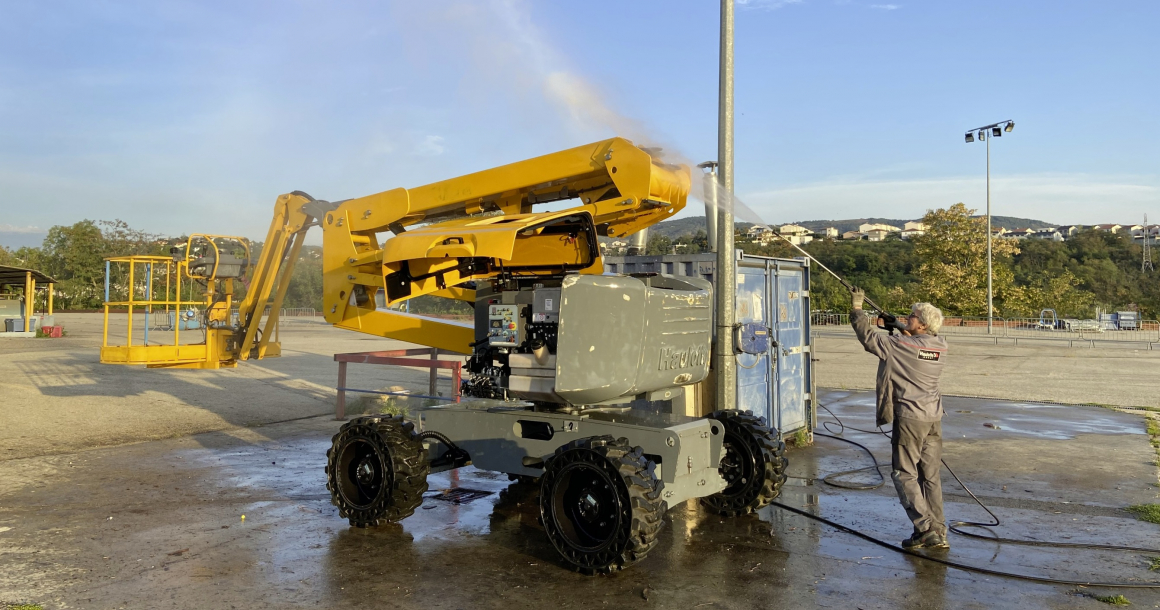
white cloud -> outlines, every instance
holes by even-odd
[[[748,193],[741,197],[756,214],[767,222],[784,222],[807,219],[876,217],[912,218],[920,216],[929,209],[946,207],[960,201],[982,213],[986,206],[985,178],[980,176],[886,181],[835,180]],[[1110,223],[1141,222],[1144,213],[1160,219],[1160,176],[1117,176],[1082,174],[1028,174],[991,179],[992,214],[1036,219],[1054,223]],[[738,220],[753,220],[744,218],[746,210],[738,209]]]
[[[426,135],[416,146],[413,154],[416,156],[424,156],[429,157],[434,156],[438,156],[444,153],[445,149],[443,143],[444,137],[436,135]]]
[[[16,233],[20,234],[37,233],[44,233],[44,230],[35,226],[16,226],[9,224],[0,223],[0,232],[7,233]]]
[[[870,8],[875,9],[890,11],[895,10],[902,8],[901,5],[891,4],[875,4],[870,6]]]

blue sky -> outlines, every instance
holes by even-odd
[[[139,228],[166,234],[200,231],[263,237],[276,195],[298,189],[331,201],[426,183],[620,134],[698,162],[716,157],[718,3],[712,1],[568,2],[495,1],[363,2],[46,2],[7,0],[0,6],[0,192],[6,194],[0,217],[0,244],[37,243],[46,228],[79,220],[120,218]],[[983,208],[985,145],[963,143],[965,129],[1013,118],[1017,129],[992,143],[993,212],[1060,223],[1139,222],[1145,212],[1160,220],[1160,118],[1157,114],[1160,4],[1153,1],[1063,2],[747,1],[736,12],[736,179],[738,195],[766,222],[873,216],[908,218],[960,201]],[[693,202],[684,215],[703,213]]]

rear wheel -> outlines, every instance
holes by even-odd
[[[587,574],[615,572],[639,561],[654,547],[667,508],[661,497],[662,483],[654,476],[655,466],[644,457],[640,447],[630,447],[626,439],[615,440],[610,435],[576,440],[560,448],[548,462],[541,480],[540,506],[544,527],[553,546],[574,569]]]
[[[332,496],[332,503],[339,508],[339,515],[348,519],[351,525],[361,527],[377,525],[381,522],[395,522],[410,516],[422,501],[422,494],[428,490],[426,479],[430,469],[422,442],[414,431],[413,423],[404,421],[401,416],[391,417],[370,416],[358,418],[344,424],[332,440],[332,446],[327,453],[327,487]]]
[[[724,455],[718,471],[728,484],[722,492],[701,499],[702,503],[714,512],[726,516],[744,515],[755,511],[767,505],[779,495],[781,487],[787,479],[785,472],[788,462],[784,456],[785,446],[778,432],[769,428],[764,419],[742,411],[718,411],[707,416],[720,422],[724,428]]]

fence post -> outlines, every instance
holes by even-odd
[[[335,410],[336,420],[345,420],[345,391],[347,372],[347,362],[341,360],[338,364],[338,383],[336,403]]]
[[[458,361],[452,372],[453,396],[455,398],[455,402],[460,402],[461,397],[460,393],[461,381],[461,365]]]
[[[429,389],[428,396],[437,396],[437,391],[438,369],[432,366],[429,370]],[[430,359],[433,361],[438,359],[438,348],[430,348]]]

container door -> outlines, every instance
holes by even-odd
[[[804,351],[805,342],[802,289],[803,277],[800,270],[779,269],[775,276],[776,286],[775,295],[772,301],[776,303],[773,322],[774,336],[778,343],[776,364],[777,370],[778,417],[776,421],[778,429],[785,432],[793,431],[806,426],[805,391],[805,358],[810,357]]]
[[[771,366],[768,353],[763,355],[737,354],[735,358],[737,375],[737,409],[750,412],[772,422]],[[737,275],[736,320],[740,324],[756,322],[769,327],[769,302],[766,268],[749,268],[739,266]]]

